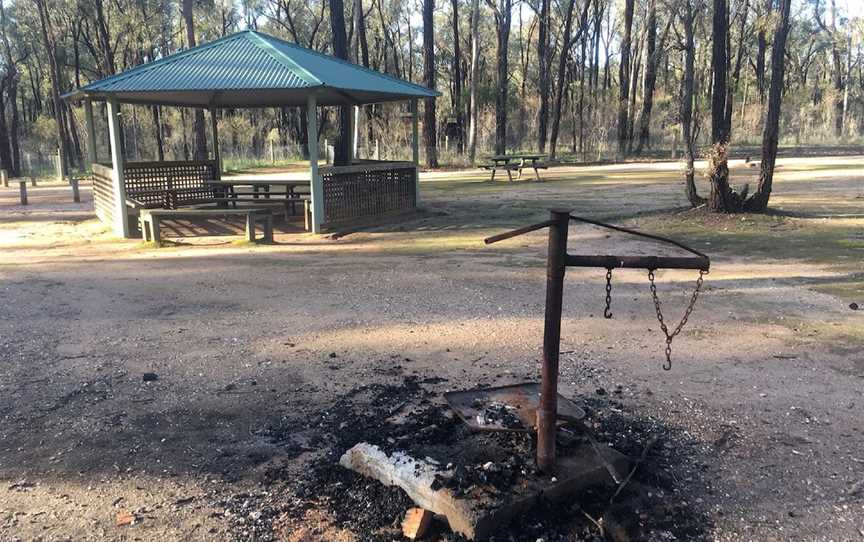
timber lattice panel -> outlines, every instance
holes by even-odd
[[[98,218],[104,223],[113,225],[116,206],[116,199],[113,186],[112,174],[112,170],[98,164],[93,164],[93,185],[92,183],[94,209]]]
[[[167,208],[174,208],[185,201],[208,199],[214,196],[213,189],[203,182],[219,179],[215,161],[195,161],[193,162],[144,162],[127,164],[124,169],[124,178],[127,197],[141,202],[147,205],[160,205]]]
[[[321,173],[324,195],[324,224],[340,223],[356,219],[380,216],[415,209],[417,204],[416,183],[416,169],[413,165],[388,168],[377,167],[358,171],[354,168],[349,172],[340,172],[336,169]]]

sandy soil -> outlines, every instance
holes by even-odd
[[[336,239],[282,234],[272,246],[235,246],[227,238],[206,238],[158,251],[111,237],[91,215],[87,187],[83,204],[72,204],[68,189],[54,184],[31,189],[29,207],[15,206],[17,191],[0,190],[0,540],[225,540],[274,537],[287,540],[352,540],[351,530],[333,528],[317,538],[308,527],[291,521],[257,527],[256,502],[288,490],[312,454],[291,453],[334,402],[363,383],[398,383],[407,375],[439,378],[423,386],[436,392],[482,384],[505,384],[536,376],[542,338],[544,237],[541,232],[485,248],[482,236],[540,218],[547,206],[573,206],[579,213],[637,225],[662,226],[685,202],[676,164],[550,169],[544,183],[490,184],[473,172],[424,175],[423,201],[431,214],[416,221]],[[568,270],[562,338],[562,392],[578,400],[621,387],[610,407],[652,419],[657,428],[688,436],[701,472],[678,479],[669,501],[682,502],[705,523],[704,537],[716,540],[860,540],[864,532],[864,312],[849,310],[850,301],[862,303],[863,158],[781,160],[774,201],[780,209],[844,231],[846,241],[819,257],[783,255],[783,244],[808,228],[792,229],[770,242],[774,252],[733,249],[703,232],[698,248],[711,252],[713,264],[700,305],[674,346],[673,371],[661,371],[663,346],[643,273],[622,271],[613,277],[613,320],[603,320],[603,271]],[[656,247],[576,226],[571,232],[572,252],[650,252]],[[657,276],[669,319],[677,320],[696,278],[689,272],[661,272]],[[115,526],[117,512],[135,513],[135,525]],[[848,285],[837,295],[819,286],[835,283]],[[733,174],[753,176],[752,169],[737,162]],[[159,379],[144,383],[143,373],[155,373]]]

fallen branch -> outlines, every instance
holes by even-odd
[[[611,497],[608,504],[612,504],[615,499],[628,484],[631,480],[640,464],[645,460],[651,448],[655,445],[658,440],[658,436],[654,436],[647,442],[645,447],[637,460],[626,477],[618,486],[617,490]]]

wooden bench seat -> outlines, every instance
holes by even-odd
[[[191,218],[201,218],[239,216],[245,217],[246,227],[245,234],[248,242],[256,242],[255,225],[258,221],[264,221],[262,241],[273,242],[273,217],[271,208],[253,207],[241,209],[142,209],[139,219],[140,226],[144,241],[152,240],[156,247],[161,247],[161,234],[160,221],[166,219]]]
[[[499,169],[502,170],[516,170],[519,168],[519,164],[513,163],[506,164],[479,164],[477,167],[487,170]]]

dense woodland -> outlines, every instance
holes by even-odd
[[[440,90],[443,97],[422,104],[423,158],[428,166],[470,163],[489,153],[533,148],[559,159],[582,161],[647,156],[678,157],[685,161],[689,197],[695,205],[703,201],[693,183],[693,159],[708,155],[713,190],[706,196],[712,209],[763,208],[768,199],[761,182],[751,195],[729,189],[724,160],[731,146],[761,145],[765,152],[778,144],[858,144],[864,127],[864,21],[849,10],[845,0],[475,0],[215,0],[1,0],[0,165],[15,175],[32,173],[60,149],[70,168],[83,167],[83,108],[60,99],[63,93],[92,81],[239,30],[254,29]],[[302,157],[306,125],[301,110],[285,109],[220,111],[220,143],[227,163],[276,162]],[[124,152],[131,159],[189,159],[207,154],[208,125],[201,111],[164,107],[122,106]],[[408,104],[365,106],[361,118],[361,154],[393,159],[410,157]],[[322,110],[321,140],[337,141],[347,111]],[[106,157],[104,122],[99,135],[100,157]]]

